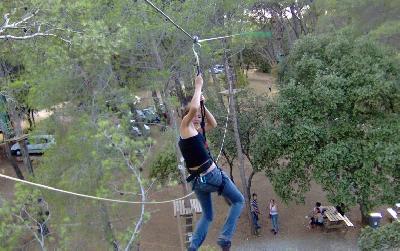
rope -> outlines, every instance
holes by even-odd
[[[216,163],[217,163],[222,153],[222,151],[223,149],[226,136],[227,128],[229,119],[230,111],[230,103],[231,101],[229,95],[228,98],[228,106],[226,119],[224,132],[223,137],[222,143],[220,149],[219,153],[216,159]]]
[[[198,54],[196,51],[195,47],[197,44],[200,48],[201,45],[197,42],[193,43],[192,49],[195,56],[196,61],[197,75],[197,76],[200,75],[201,71],[200,73],[200,62]]]
[[[19,179],[12,177],[6,175],[0,174],[0,177],[3,178],[17,182],[18,182],[38,187],[49,190],[72,195],[80,197],[85,198],[102,201],[103,201],[128,204],[160,204],[169,203],[175,201],[181,200],[192,195],[195,192],[192,192],[182,197],[174,199],[162,201],[151,201],[153,202],[147,201],[142,202],[138,201],[131,201],[121,200],[111,199],[94,196],[77,193],[56,188],[28,181]]]
[[[187,32],[177,24],[168,16],[161,10],[157,7],[151,2],[148,0],[143,0],[151,6],[161,14],[176,27],[184,33],[189,37],[190,37],[191,41],[193,41],[193,37]]]

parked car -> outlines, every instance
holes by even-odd
[[[32,136],[25,140],[27,144],[28,152],[30,154],[42,154],[55,143],[55,141],[54,136],[50,135],[34,135],[36,136]],[[19,143],[16,143],[11,146],[11,154],[16,156],[20,156],[21,154],[21,148]]]
[[[223,73],[224,71],[224,65],[221,65],[217,64],[213,66],[209,71],[211,73],[216,74]]]
[[[133,120],[130,120],[129,131],[130,134],[135,137],[147,136],[150,135],[150,127],[145,124],[140,124],[135,122],[137,121]]]
[[[138,109],[134,110],[136,111],[136,114],[135,118],[139,121],[145,121],[146,119],[146,117],[143,111]]]
[[[134,126],[130,126],[130,129],[129,127],[131,135],[135,137],[139,137],[142,136],[142,133],[138,127]]]
[[[153,107],[150,107],[142,110],[145,116],[145,121],[148,123],[160,123],[160,118],[156,113]]]

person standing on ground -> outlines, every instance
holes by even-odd
[[[271,230],[274,234],[275,235],[277,234],[279,230],[278,221],[278,213],[277,206],[274,199],[271,199],[269,204],[269,208],[272,225],[272,230]]]
[[[212,206],[211,193],[216,192],[220,195],[223,195],[230,203],[230,208],[228,216],[218,238],[217,244],[221,247],[223,251],[229,251],[231,244],[231,240],[236,229],[237,221],[242,211],[244,203],[244,198],[242,194],[225,173],[216,164],[212,158],[208,150],[207,143],[203,134],[207,131],[217,126],[216,120],[204,105],[204,98],[201,93],[203,84],[202,76],[199,74],[195,80],[195,90],[190,102],[184,107],[180,129],[180,139],[178,144],[185,162],[186,169],[190,174],[186,181],[192,183],[192,189],[195,193],[200,203],[202,210],[202,215],[197,224],[188,250],[193,251],[197,250],[206,238],[209,226],[213,219],[213,210]],[[203,113],[205,118],[205,123],[199,123]]]
[[[259,210],[257,198],[257,194],[255,193],[252,194],[253,200],[251,202],[251,208],[252,218],[256,233],[258,236],[259,232],[258,231],[261,227],[258,222],[259,220],[260,211]]]

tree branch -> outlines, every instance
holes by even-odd
[[[10,23],[10,13],[6,13],[3,17],[4,21],[0,28],[0,34],[0,40],[28,40],[37,37],[54,37],[61,40],[67,44],[71,45],[71,41],[64,38],[57,34],[52,32],[57,30],[61,31],[74,32],[74,31],[57,28],[51,28],[46,30],[42,32],[42,23],[34,21],[33,18],[39,13],[39,9],[36,10],[28,13],[22,16],[20,20],[12,23]],[[23,30],[20,32],[24,34],[15,34],[4,34],[9,30]],[[30,29],[32,32],[30,33]]]
[[[45,33],[37,32],[39,33],[34,33],[30,35],[18,36],[8,35],[4,35],[0,36],[0,39],[5,39],[5,40],[9,39],[14,40],[27,40],[36,37],[44,37],[48,36],[55,37],[71,45],[71,41],[69,40],[67,40],[55,34],[49,33]]]

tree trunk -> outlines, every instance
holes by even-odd
[[[295,10],[294,2],[293,4],[291,4],[289,8],[292,15],[291,19],[293,20],[293,25],[292,27],[294,32],[297,39],[300,37],[300,25],[298,17],[297,19],[297,14]]]
[[[369,220],[368,211],[365,205],[363,204],[365,203],[360,202],[359,204],[361,215],[361,221],[363,225],[367,225],[369,224]]]
[[[23,136],[23,133],[21,125],[21,119],[20,115],[17,110],[16,105],[14,101],[10,102],[8,102],[7,101],[10,118],[13,123],[12,124],[14,125],[15,137],[20,138]],[[30,159],[28,150],[27,145],[25,139],[21,139],[17,141],[19,143],[21,151],[22,158],[25,166],[29,173],[34,177],[34,173],[32,164]]]
[[[29,129],[32,129],[33,127],[33,122],[32,122],[30,114],[31,114],[30,110],[29,108],[25,114],[27,118],[29,125]]]
[[[174,85],[175,83],[174,87],[176,95],[177,96],[179,101],[182,107],[184,104],[185,98],[184,91],[183,91],[181,83],[178,77],[176,75],[174,78]]]
[[[3,121],[0,117],[0,129],[3,133],[3,137],[5,142],[4,148],[5,146],[5,151],[7,159],[9,160],[15,172],[16,176],[20,179],[24,180],[24,177],[17,163],[15,158],[11,153],[11,147],[9,143],[5,141],[11,138],[10,135],[8,126],[6,121]]]
[[[157,95],[157,91],[156,90],[152,90],[152,95],[153,101],[155,105],[157,115],[161,118],[163,114],[162,113],[161,107],[160,105],[160,101]]]
[[[220,104],[222,108],[223,106],[225,110],[226,109],[223,99],[222,94],[220,93],[221,91],[220,84],[215,74],[211,73],[212,78],[213,82],[213,88],[217,96],[218,101]]]
[[[257,171],[253,170],[248,179],[247,190],[248,196],[249,196],[248,200],[252,199],[251,198],[250,195],[251,197],[251,189],[252,183],[252,179],[256,173],[256,172]]]
[[[230,178],[233,183],[236,183],[234,182],[233,171],[233,163],[234,159],[230,160],[227,154],[223,148],[222,153],[223,154],[225,158],[228,163],[230,170]]]
[[[32,117],[33,126],[36,126],[35,118],[34,113],[34,109],[31,109],[31,119]]]
[[[248,215],[247,213],[249,224],[251,227],[251,233],[253,234],[255,233],[254,224],[252,224],[251,208],[248,200],[249,196],[247,193],[247,182],[244,167],[244,159],[241,147],[237,118],[235,106],[235,103],[233,91],[233,75],[231,70],[229,67],[228,56],[226,50],[226,43],[224,40],[224,61],[226,77],[228,84],[229,88],[230,102],[230,109],[232,117],[235,138],[237,151],[237,155],[239,160],[239,168],[241,179],[243,191],[245,199],[245,204],[247,209]]]
[[[107,242],[109,243],[111,248],[115,251],[118,251],[119,249],[119,244],[114,233],[113,229],[112,224],[109,217],[108,210],[105,203],[103,202],[99,202],[100,204],[100,208],[99,208],[101,216],[103,228],[103,230],[105,234]]]
[[[9,143],[5,143],[5,151],[7,158],[10,162],[13,168],[16,175],[19,179],[24,180],[24,178],[23,174],[16,161],[15,156],[12,156],[11,152],[11,148]],[[6,140],[6,137],[5,138]]]

